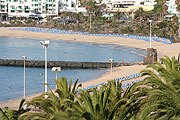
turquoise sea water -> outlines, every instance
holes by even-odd
[[[108,62],[109,58],[113,58],[116,62],[120,62],[123,60],[126,62],[131,62],[142,61],[144,57],[138,55],[145,55],[145,51],[137,49],[119,46],[112,45],[96,44],[79,42],[71,41],[51,40],[51,42],[47,49],[48,53],[48,60],[55,61],[71,61],[94,62]],[[40,44],[41,39],[18,38],[14,38],[0,37],[0,59],[21,59],[21,56],[27,56],[28,60],[44,60],[44,48]],[[0,66],[0,102],[5,101],[23,96],[24,83],[23,82],[23,67],[14,67]],[[97,78],[109,70],[105,69],[62,69],[62,72],[57,76],[60,77],[62,76],[67,77],[68,81],[72,78],[74,82],[77,78],[81,82],[88,81]],[[43,88],[43,83],[42,85],[43,78],[40,73],[44,72],[44,68],[26,68],[26,94],[29,95],[36,93],[42,92]],[[48,83],[52,88],[56,88],[54,83],[53,78],[55,78],[55,73],[51,72],[51,69],[48,69]]]

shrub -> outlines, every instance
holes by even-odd
[[[31,24],[32,20],[31,19],[27,19],[26,24]]]

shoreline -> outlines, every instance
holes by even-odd
[[[144,41],[135,39],[125,38],[110,37],[96,36],[91,36],[76,34],[60,34],[46,33],[30,32],[24,31],[8,30],[9,28],[0,27],[0,36],[3,37],[10,37],[23,38],[40,39],[47,40],[45,39],[52,40],[60,40],[67,41],[82,42],[86,42],[94,44],[108,44],[120,46],[131,47],[138,49],[140,49],[147,50],[145,49],[149,47],[149,42]],[[170,57],[174,56],[178,56],[178,55],[180,51],[180,43],[174,43],[171,45],[156,42],[152,42],[153,49],[154,48],[158,50],[158,58],[163,57],[165,56],[163,55],[167,55]],[[136,73],[146,68],[146,65],[134,65],[132,66],[125,66],[121,67],[113,68],[113,78],[118,78]],[[110,73],[109,71],[104,74],[100,76],[96,79],[89,81],[83,82],[83,88],[101,83],[106,82],[110,79]],[[8,101],[0,102],[0,108],[3,107],[7,106],[12,109],[16,109],[18,105],[20,102],[21,98],[17,98]],[[34,94],[27,97],[27,100],[29,100],[37,95],[42,94],[40,93],[36,94]],[[136,79],[130,79],[132,80],[123,81],[123,84],[134,80]],[[75,41],[73,40],[76,39]],[[142,78],[137,78],[140,79]]]
[[[27,31],[9,30],[10,28],[14,28],[16,27],[12,27],[4,28],[6,27],[1,27],[0,30],[0,36],[7,37],[11,36],[9,37],[24,38],[29,38],[49,40],[58,40],[71,41],[82,42],[86,42],[94,44],[108,44],[121,46],[132,47],[137,49],[141,49],[146,50],[148,47],[149,49],[149,42],[146,42],[146,41],[129,38],[116,37],[98,36],[92,36],[76,34],[61,34],[47,33],[35,32]],[[172,50],[170,49],[173,47],[169,47],[175,44],[176,48],[178,43],[174,43],[170,45],[158,42],[156,42],[152,41],[152,47],[158,50],[158,58],[163,57],[165,56],[163,55],[175,56],[177,55],[172,52],[167,54],[168,53],[162,50],[165,49],[169,48],[170,50],[166,50],[168,51]],[[75,39],[77,40],[74,40]]]

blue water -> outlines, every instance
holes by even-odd
[[[71,61],[92,62],[108,62],[109,58],[114,58],[115,62],[120,62],[123,60],[126,62],[132,62],[139,61],[143,60],[143,57],[133,53],[130,51],[134,51],[138,53],[145,54],[145,51],[143,50],[112,45],[96,44],[89,43],[75,42],[65,41],[55,40],[51,40],[51,42],[47,49],[48,55],[48,60],[61,61]],[[27,56],[28,60],[44,60],[44,49],[40,44],[38,39],[13,38],[9,38],[3,37],[5,38],[0,38],[0,59],[21,59],[21,56]]]
[[[14,67],[0,66],[0,100],[1,102],[4,101],[16,98],[21,97],[23,96],[24,84],[24,71],[23,67]],[[96,78],[108,71],[105,69],[93,69],[95,70],[87,69],[63,69],[61,73],[58,73],[58,77],[66,77],[68,81],[70,81],[72,77],[73,84],[78,78],[79,80],[79,82],[88,81]],[[26,71],[26,95],[31,95],[37,93],[39,93],[43,91],[43,76],[40,76],[40,73],[44,72],[44,69],[42,68],[28,68],[27,66]],[[52,70],[50,69],[48,69],[48,83],[52,89],[55,89],[55,82],[52,80],[55,79],[55,73],[50,71]]]
[[[77,42],[73,41],[74,42],[55,40],[51,40],[51,42],[47,49],[48,53],[48,60],[55,61],[80,61],[87,62],[91,61],[96,62],[108,62],[109,58],[114,58],[115,62],[120,62],[123,60],[127,62],[143,61],[143,56],[138,56],[139,53],[145,55],[145,51],[137,49],[118,46],[112,45],[97,44]],[[0,59],[21,59],[21,56],[27,56],[28,60],[44,60],[44,48],[39,44],[40,39],[18,38],[14,38],[0,37]],[[0,66],[0,102],[5,101],[16,98],[23,97],[24,81],[23,71],[23,67],[18,67]],[[58,77],[65,76],[69,82],[72,77],[73,83],[77,78],[81,82],[88,81],[97,78],[109,70],[105,69],[62,69],[62,72],[58,74]],[[26,68],[26,95],[30,95],[44,91],[43,90],[43,86],[42,82],[43,80],[43,76],[40,76],[40,73],[44,72],[44,68]],[[48,83],[54,90],[55,84],[53,80],[55,77],[55,73],[51,72],[51,69],[48,69]]]

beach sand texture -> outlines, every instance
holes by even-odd
[[[49,33],[29,32],[25,31],[7,30],[10,28],[1,27],[0,30],[0,36],[11,37],[20,37],[33,38],[57,40],[64,40],[73,41],[75,38],[77,42],[88,42],[96,44],[112,44],[122,46],[133,47],[139,49],[147,49],[149,46],[149,42],[148,42],[141,40],[127,38],[115,37],[109,37],[95,36],[91,36],[75,34],[55,34]],[[175,56],[177,57],[180,51],[180,43],[174,43],[171,45],[152,41],[152,47],[158,50],[158,58],[163,57],[166,55],[170,57]],[[125,66],[114,68],[113,67],[112,78],[118,78],[130,75],[135,74],[146,68],[146,66],[144,65],[135,65],[131,66]],[[110,78],[110,72],[109,72],[94,80],[82,83],[84,89],[84,87],[95,85],[105,82],[107,82]],[[20,102],[21,98],[17,98],[19,99],[11,100],[6,102],[0,103],[0,108],[7,106],[11,109],[17,109]],[[142,79],[140,78],[141,77],[129,80],[123,82],[123,84],[127,82],[129,83],[132,81]],[[25,99],[28,100],[29,100],[35,96],[37,96],[37,94],[35,95],[29,96]]]

